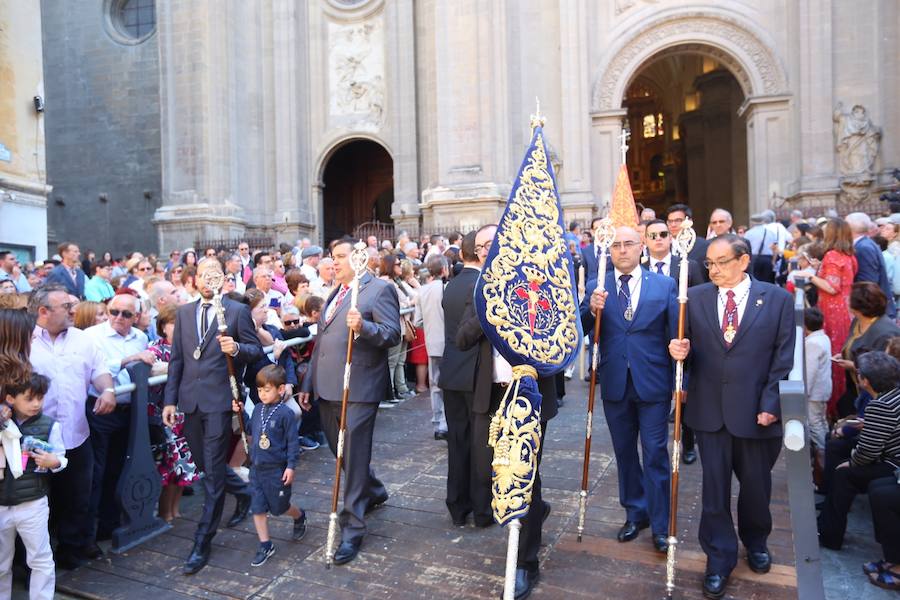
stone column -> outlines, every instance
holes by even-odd
[[[590,166],[590,173],[593,195],[596,200],[599,214],[604,215],[608,212],[617,174],[621,164],[620,143],[619,136],[622,131],[623,120],[627,117],[627,109],[617,109],[608,111],[596,112],[591,114],[592,125],[590,140],[591,155],[594,159]]]
[[[748,149],[747,153],[748,169],[749,213],[755,213],[770,207],[775,199],[784,197],[793,173],[793,158],[791,154],[790,137],[791,130],[789,100],[790,96],[751,96],[746,99],[737,113],[746,119]]]

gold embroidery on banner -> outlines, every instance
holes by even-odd
[[[521,175],[514,199],[508,206],[511,218],[506,219],[494,243],[500,250],[482,276],[487,320],[512,351],[533,361],[551,365],[562,364],[568,356],[576,351],[579,342],[577,324],[578,312],[575,302],[563,232],[559,224],[559,213],[554,183],[549,172],[543,137],[539,132]]]

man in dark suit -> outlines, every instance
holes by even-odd
[[[263,355],[251,317],[249,307],[222,297],[227,331],[218,337],[216,310],[211,303],[215,293],[205,281],[207,271],[221,271],[221,265],[214,259],[204,259],[199,263],[196,278],[201,300],[181,306],[177,311],[165,393],[163,420],[170,427],[175,424],[176,409],[185,414],[184,433],[195,463],[204,474],[202,481],[205,496],[203,510],[196,530],[194,546],[183,568],[184,574],[194,574],[208,563],[212,540],[221,519],[226,491],[237,496],[237,507],[230,526],[246,517],[250,499],[248,487],[227,465],[232,418],[232,394],[225,354],[232,355],[238,367],[258,361]]]
[[[698,538],[708,559],[703,587],[704,597],[722,598],[731,572],[737,563],[738,549],[730,508],[732,472],[740,482],[737,516],[739,536],[746,549],[749,568],[758,573],[768,572],[772,563],[766,541],[773,525],[769,508],[771,493],[771,471],[780,452],[782,432],[778,383],[787,376],[793,364],[795,329],[792,298],[786,291],[774,285],[751,279],[745,272],[749,265],[749,249],[744,241],[731,234],[718,237],[709,244],[706,261],[712,282],[689,289],[687,309],[689,339],[670,341],[669,350],[674,360],[687,359],[688,385],[685,419],[695,431],[700,451],[703,474],[702,509]]]
[[[666,223],[671,235],[675,236],[679,233],[682,224],[686,218],[693,218],[692,209],[688,206],[684,204],[675,204],[666,209]],[[709,243],[704,237],[698,236],[694,245],[688,256],[689,259],[694,261],[699,265],[705,260],[707,247]],[[710,280],[708,274],[701,269],[701,273],[704,283]]]
[[[896,316],[896,308],[893,297],[890,281],[887,275],[886,266],[882,252],[876,243],[867,235],[874,225],[866,213],[856,212],[847,215],[846,220],[852,231],[855,255],[858,263],[858,270],[854,278],[854,282],[869,281],[878,285],[885,294],[888,300],[886,314],[893,320]]]
[[[644,267],[653,272],[671,277],[677,282],[680,275],[681,257],[672,254],[671,249],[674,237],[668,229],[666,223],[661,220],[655,220],[647,224],[644,237],[646,245],[649,250],[649,258]],[[693,464],[696,460],[696,455],[694,435],[689,426],[682,422],[682,442],[683,450],[682,459],[685,464]],[[701,266],[696,261],[688,259],[688,286],[692,287],[704,283]]]
[[[343,391],[343,373],[349,334],[354,336],[353,357],[350,378],[343,451],[345,480],[343,508],[339,516],[341,527],[341,543],[334,556],[334,564],[341,565],[351,561],[357,556],[366,532],[365,513],[388,500],[387,491],[371,467],[372,443],[376,415],[385,390],[389,388],[388,349],[399,344],[401,332],[398,297],[394,286],[367,273],[360,280],[356,309],[351,307],[351,284],[355,275],[350,262],[353,245],[353,239],[341,239],[332,249],[337,286],[330,295],[321,313],[317,329],[317,337],[307,377],[302,381],[299,401],[304,410],[311,410],[310,393],[315,393],[319,400],[319,409],[324,431],[332,452],[337,455],[339,426]]]
[[[582,258],[581,263],[584,270],[584,281],[586,282],[597,278],[598,274],[598,263],[600,256],[600,247],[596,238],[592,244],[581,249]],[[603,217],[595,217],[591,222],[591,231],[593,235],[596,226]],[[609,258],[607,258],[608,264],[608,270],[610,267]]]
[[[443,392],[445,416],[447,421],[448,465],[446,504],[455,525],[464,525],[470,513],[474,511],[476,523],[485,526],[492,521],[490,506],[490,488],[478,490],[472,465],[473,438],[472,434],[473,414],[476,392],[480,390],[490,398],[490,371],[478,367],[491,362],[491,345],[474,345],[462,351],[457,345],[457,333],[467,311],[474,315],[472,307],[475,284],[480,273],[481,262],[480,255],[487,255],[483,245],[476,251],[476,232],[470,232],[463,237],[460,248],[463,264],[461,272],[450,280],[444,290],[443,299],[445,343],[439,385]]]
[[[616,536],[621,543],[636,539],[640,530],[652,526],[654,548],[661,552],[666,552],[669,515],[669,494],[668,417],[673,388],[673,370],[665,345],[677,330],[678,308],[675,281],[663,273],[658,274],[641,269],[640,262],[643,246],[636,230],[619,226],[611,251],[614,270],[607,272],[604,284],[598,288],[598,280],[588,281],[581,307],[582,324],[585,330],[593,330],[596,314],[602,310],[600,342],[599,383],[605,415],[613,443],[618,473],[620,503],[626,510],[626,521]],[[640,438],[643,461],[637,456],[638,434]],[[659,221],[662,232],[668,234],[663,223]]]
[[[51,270],[45,280],[45,284],[56,284],[64,286],[70,294],[80,299],[84,298],[85,275],[81,268],[79,247],[75,244],[70,242],[62,242],[58,247],[62,262]]]

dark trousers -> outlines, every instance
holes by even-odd
[[[311,397],[311,410],[307,412],[303,411],[302,420],[299,429],[299,435],[308,437],[323,431],[319,407],[319,400]]]
[[[668,446],[668,426],[669,402],[643,402],[635,390],[630,372],[627,376],[624,397],[620,400],[603,400],[603,409],[610,432],[617,464],[620,503],[626,510],[626,519],[635,522],[649,520],[654,534],[666,534],[668,530],[670,481]],[[642,462],[638,455],[638,437],[640,439]]]
[[[537,571],[539,567],[538,554],[540,549],[542,532],[542,526],[545,509],[545,504],[542,498],[542,483],[540,473],[540,466],[546,437],[547,421],[542,421],[541,445],[537,457],[537,465],[534,484],[532,490],[532,498],[528,513],[522,520],[522,528],[520,534],[517,562],[517,568],[525,569],[531,572]]]
[[[116,497],[116,487],[124,465],[130,425],[130,405],[118,405],[113,412],[102,415],[94,415],[93,408],[97,398],[89,397],[86,404],[87,418],[90,429],[90,440],[93,453],[93,470],[89,518],[91,525],[91,542],[95,539],[98,531],[107,535],[119,525],[121,512]]]
[[[90,438],[75,448],[66,450],[67,468],[51,475],[51,489],[50,500],[51,522],[55,527],[59,545],[57,555],[81,547],[92,541],[93,529],[92,522],[89,517],[93,470],[93,451]]]
[[[866,493],[870,482],[880,478],[889,476],[894,472],[894,467],[887,463],[879,462],[861,466],[849,466],[836,469],[833,475],[832,486],[826,497],[824,507],[818,518],[818,525],[821,543],[826,547],[837,550],[841,547],[846,529],[848,513],[857,494]]]
[[[443,390],[444,410],[447,423],[448,465],[446,504],[452,518],[457,521],[461,521],[475,508],[471,492],[477,485],[471,457],[472,444],[473,408],[474,393],[449,390]],[[478,507],[478,512],[484,512],[484,507]]]
[[[857,445],[858,439],[858,435],[850,438],[832,436],[826,441],[825,454],[825,460],[823,472],[823,492],[828,493],[832,487],[834,472],[837,466],[850,458],[853,449]]]
[[[472,413],[471,438],[471,467],[474,478],[471,485],[470,492],[474,520],[477,525],[485,526],[493,522],[493,513],[491,505],[492,497],[492,473],[493,449],[488,444],[488,437],[491,418],[498,408],[507,388],[499,384],[492,384],[492,395],[487,413]]]
[[[882,546],[884,560],[894,564],[900,563],[900,486],[896,476],[874,479],[868,486],[868,494],[873,520],[873,525],[876,539]]]
[[[716,432],[695,431],[702,465],[702,510],[699,531],[699,541],[707,557],[706,573],[710,574],[729,575],[737,563],[738,548],[731,511],[731,494],[732,472],[736,475],[740,486],[737,506],[738,536],[748,551],[758,552],[767,550],[767,539],[773,526],[770,510],[771,486],[771,471],[777,460],[781,448],[782,438],[754,439],[733,437],[724,427]]]
[[[341,537],[342,541],[355,542],[361,540],[366,533],[365,512],[369,504],[387,496],[387,492],[383,484],[376,476],[371,463],[374,428],[379,402],[370,403],[348,402],[347,408],[343,455],[344,491],[344,504],[338,518],[342,529]],[[336,455],[341,407],[341,402],[324,400],[319,398],[319,405],[323,428],[331,451]]]
[[[249,487],[227,466],[231,436],[232,412],[205,413],[198,410],[192,413],[186,414],[183,431],[196,465],[204,474],[201,480],[205,495],[203,509],[195,535],[195,541],[199,543],[208,543],[216,533],[222,517],[226,491],[237,496],[249,496]]]

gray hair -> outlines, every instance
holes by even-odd
[[[712,211],[711,216],[716,214],[717,213],[721,213],[727,216],[728,220],[733,224],[733,217],[731,213],[727,210],[722,208],[717,208]]]
[[[124,297],[132,300],[134,305],[134,309],[137,314],[143,312],[143,305],[140,298],[136,296],[129,294],[117,294],[109,299],[108,305],[112,304],[117,298]]]
[[[792,218],[795,217],[802,219],[803,217],[803,213],[800,209],[796,209],[791,211],[790,215]]]
[[[37,318],[40,307],[50,308],[49,295],[55,292],[60,292],[68,294],[68,290],[64,286],[56,284],[49,284],[35,288],[32,292],[29,298],[27,308],[28,312],[32,317]]]
[[[282,315],[286,315],[291,314],[299,316],[300,313],[298,308],[292,304],[288,304],[281,307]]]
[[[885,352],[879,351],[871,351],[861,355],[856,359],[857,367],[861,376],[868,380],[871,387],[879,394],[889,391],[900,385],[900,361]]]
[[[853,233],[867,233],[872,226],[871,218],[865,213],[859,212],[855,212],[847,215],[845,219]]]

